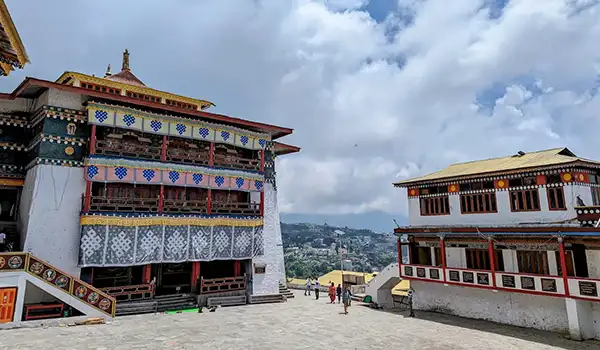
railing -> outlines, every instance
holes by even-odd
[[[158,211],[158,198],[140,198],[126,197],[128,198],[118,197],[92,196],[90,206],[90,211],[129,212],[154,212]]]
[[[443,272],[442,268],[430,266],[420,265],[402,265],[401,276],[406,278],[430,280],[439,281],[443,281]]]
[[[194,200],[196,201],[188,200],[164,199],[163,211],[167,213],[184,213],[203,214],[207,214],[207,202],[203,200]]]
[[[600,301],[600,279],[585,278],[569,277],[568,282],[569,291],[571,296],[576,297],[595,300]]]
[[[579,206],[575,208],[577,215],[577,219],[581,225],[589,227],[593,226],[597,223],[600,218],[600,206]]]
[[[16,252],[14,253],[0,253],[0,273],[5,272],[23,271],[64,292],[84,303],[112,317],[115,317],[116,305],[116,301],[114,298],[100,290],[72,276],[67,274],[42,260],[29,253]]]
[[[504,289],[523,291],[532,291],[547,294],[564,295],[565,293],[564,283],[562,277],[558,276],[528,274],[516,273],[496,272],[497,287]]]
[[[260,215],[260,204],[256,203],[242,202],[231,202],[223,201],[225,202],[216,201],[211,203],[211,213],[216,214],[227,214],[250,215]]]
[[[152,299],[154,296],[154,284],[150,283],[151,284],[145,284],[125,286],[113,287],[101,288],[102,291],[114,297],[117,301],[132,300],[139,300]]]
[[[200,293],[203,294],[217,293],[224,292],[240,290],[246,290],[246,275],[244,274],[243,276],[235,277],[231,277],[212,279],[207,279],[201,278],[200,283]]]
[[[187,150],[175,148],[167,148],[166,155],[166,160],[170,162],[184,163],[198,165],[209,166],[210,153],[206,151],[200,151],[189,149]]]
[[[214,153],[214,166],[231,168],[235,169],[239,169],[255,171],[260,171],[260,166],[261,162],[257,159],[250,159],[237,156],[233,155],[218,153]]]
[[[492,274],[490,271],[482,270],[472,270],[452,268],[446,268],[446,281],[449,282],[462,284],[467,285],[474,285],[484,287],[493,287],[492,278]]]
[[[161,160],[161,147],[148,145],[108,140],[96,140],[95,149],[95,153],[101,155],[144,159],[153,160]]]

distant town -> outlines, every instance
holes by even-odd
[[[286,275],[290,278],[302,278],[320,276],[334,269],[342,269],[347,271],[370,272],[377,272],[389,264],[397,261],[397,237],[390,233],[378,233],[365,229],[356,229],[345,227],[338,227],[305,223],[286,224],[282,223],[281,225],[286,267]]]

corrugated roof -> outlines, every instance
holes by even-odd
[[[577,161],[600,165],[600,162],[598,162],[578,157],[567,148],[555,148],[553,149],[545,150],[527,153],[521,152],[511,156],[454,164],[440,171],[419,177],[411,178],[394,183],[395,186],[404,187],[408,185],[424,182],[455,178],[482,174],[498,173],[522,169],[536,168],[557,165],[572,163]]]

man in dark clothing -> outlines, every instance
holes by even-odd
[[[341,301],[342,289],[341,284],[337,284],[339,285],[337,286],[336,291],[338,302],[339,304]]]
[[[318,279],[315,279],[315,289],[314,289],[316,300],[320,299],[319,298],[320,287],[320,283]]]

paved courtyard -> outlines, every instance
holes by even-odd
[[[0,331],[0,349],[206,349],[369,349],[472,349],[476,348],[495,349],[600,349],[599,342],[575,342],[564,339],[559,335],[428,313],[418,313],[416,318],[404,318],[405,314],[373,310],[355,303],[351,308],[349,316],[341,314],[341,305],[328,305],[324,298],[317,301],[297,293],[295,298],[284,304],[253,305],[240,307],[221,308],[213,313],[187,313],[172,315],[163,314],[122,317],[107,325],[21,329]]]

